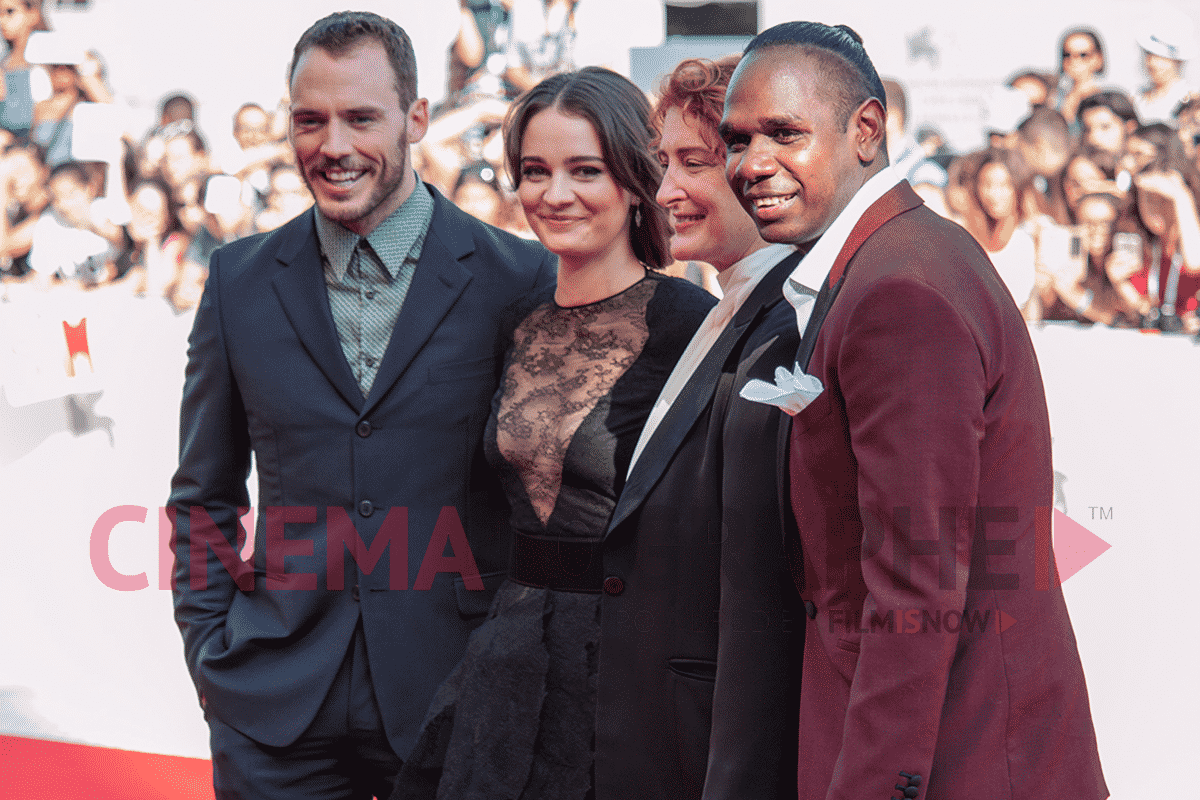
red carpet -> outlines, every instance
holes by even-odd
[[[207,760],[112,749],[52,741],[4,736],[0,736],[0,797],[13,800],[213,800],[211,762]]]

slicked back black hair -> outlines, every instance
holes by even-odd
[[[848,124],[854,111],[871,97],[877,99],[886,112],[887,102],[884,86],[863,46],[861,37],[850,27],[843,25],[829,26],[822,23],[806,21],[791,21],[776,25],[757,35],[743,51],[746,57],[759,50],[781,46],[796,47],[818,57],[824,76],[837,90],[838,112],[844,126]]]

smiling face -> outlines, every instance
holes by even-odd
[[[1097,153],[1115,160],[1123,152],[1127,133],[1127,124],[1110,109],[1104,106],[1095,106],[1084,111],[1080,118],[1083,129],[1083,142]]]
[[[37,13],[29,9],[23,0],[0,0],[0,34],[6,41],[15,42],[28,37],[37,24],[38,18]]]
[[[765,244],[759,235],[756,225],[739,203],[725,178],[725,161],[723,149],[715,149],[710,142],[719,142],[716,130],[706,130],[707,137],[701,135],[702,122],[692,115],[685,116],[677,105],[665,113],[657,154],[665,174],[656,196],[656,201],[670,212],[673,232],[670,242],[671,255],[678,260],[698,260],[723,270]]]
[[[998,222],[1008,218],[1016,213],[1016,194],[1011,175],[1003,164],[991,163],[982,168],[977,177],[977,197],[984,212],[994,221]]]
[[[1112,228],[1117,216],[1116,207],[1108,201],[1095,197],[1090,197],[1080,202],[1076,215],[1079,224],[1082,230],[1085,247],[1094,260],[1099,263],[1108,253],[1112,236]]]
[[[521,138],[519,183],[517,193],[531,228],[545,246],[560,257],[565,267],[570,268],[615,258],[625,258],[636,261],[629,236],[630,211],[634,201],[633,194],[617,185],[604,161],[600,141],[591,124],[583,118],[565,115],[552,107],[540,111],[529,119]]]
[[[336,56],[319,47],[309,48],[298,61],[291,86],[292,102],[290,136],[303,177],[323,215],[364,236],[404,203],[415,187],[415,175],[407,164],[408,143],[421,140],[428,125],[427,101],[417,99],[409,109],[402,109],[396,87],[396,78],[382,45],[367,38],[354,48]]]
[[[1062,58],[1062,72],[1078,83],[1087,81],[1100,71],[1103,65],[1103,58],[1095,41],[1088,34],[1077,33],[1068,37],[1063,43]]]
[[[800,244],[821,235],[875,170],[865,166],[874,163],[883,137],[884,114],[877,104],[864,104],[853,114],[849,125],[842,124],[826,76],[815,56],[790,46],[775,46],[756,51],[742,61],[730,82],[720,134],[727,147],[726,178],[742,204],[755,221],[764,240]],[[864,109],[873,109],[864,130]]]

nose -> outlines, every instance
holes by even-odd
[[[325,135],[321,143],[320,153],[329,160],[336,161],[352,153],[352,141],[350,133],[340,120],[333,119],[325,127]]]
[[[550,176],[543,197],[544,202],[550,205],[557,206],[569,205],[574,200],[574,193],[569,175],[563,170],[554,170]]]
[[[664,173],[663,178],[655,196],[656,201],[660,206],[668,207],[673,203],[685,200],[687,195],[676,179],[678,166],[674,164],[668,166]]]
[[[747,185],[756,183],[774,174],[778,166],[766,137],[754,136],[740,153],[731,153],[727,166],[727,176],[732,186]]]

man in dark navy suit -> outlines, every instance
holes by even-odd
[[[291,65],[291,142],[317,207],[271,233],[241,240],[215,252],[193,330],[182,405],[180,462],[169,501],[175,516],[175,615],[184,639],[186,660],[211,728],[216,793],[219,798],[366,798],[386,795],[437,687],[461,657],[468,634],[485,613],[504,562],[500,528],[508,513],[498,486],[482,462],[481,439],[497,377],[500,312],[510,301],[550,280],[553,268],[544,249],[473,220],[420,181],[408,163],[408,145],[421,139],[428,125],[428,101],[416,97],[415,61],[407,34],[393,22],[373,14],[345,11],[318,21],[298,40]],[[238,519],[250,504],[246,484],[253,452],[259,489],[253,563],[237,562]]]

